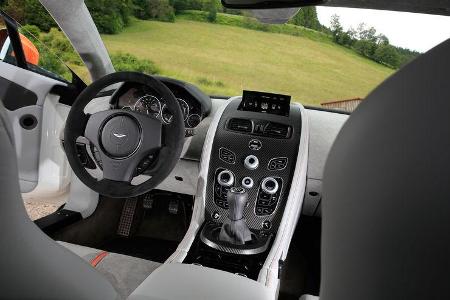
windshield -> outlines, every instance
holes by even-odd
[[[383,11],[326,7],[304,7],[286,24],[264,24],[256,20],[248,11],[230,10],[222,7],[219,0],[193,0],[121,1],[121,5],[114,4],[101,6],[90,0],[85,0],[117,70],[133,70],[175,78],[193,83],[210,95],[227,97],[241,95],[244,89],[290,95],[292,100],[306,105],[351,111],[380,83],[410,61],[444,40],[450,37],[450,17]],[[68,66],[77,66],[71,53],[60,53],[60,57],[67,60]],[[79,75],[86,82],[91,82],[87,71],[82,70]],[[57,25],[47,22],[44,32],[49,32]],[[34,18],[21,22],[34,24]],[[73,52],[71,47],[67,52]]]

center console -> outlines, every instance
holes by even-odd
[[[263,266],[274,244],[285,210],[292,186],[301,183],[293,182],[294,175],[298,168],[297,160],[302,133],[303,115],[301,105],[289,105],[290,97],[281,95],[253,92],[244,92],[244,96],[233,99],[227,104],[217,121],[214,135],[210,137],[211,142],[208,160],[204,192],[202,196],[204,200],[204,220],[196,231],[195,238],[183,262],[222,270],[257,280]]]

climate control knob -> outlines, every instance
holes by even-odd
[[[232,172],[228,170],[224,170],[219,173],[217,178],[218,182],[221,186],[228,187],[232,186],[234,182],[234,176]]]
[[[272,177],[267,177],[262,181],[261,186],[262,190],[266,193],[272,195],[276,193],[278,191],[279,187],[277,180]]]
[[[249,155],[245,158],[244,163],[245,167],[250,170],[254,170],[258,168],[259,164],[259,162],[258,158],[254,155]]]

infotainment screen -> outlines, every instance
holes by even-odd
[[[278,94],[267,93],[263,92],[251,91],[244,90],[242,100],[237,110],[250,111],[263,113],[274,114],[284,116],[289,116],[290,104],[291,96]]]

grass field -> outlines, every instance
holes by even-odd
[[[240,95],[244,89],[278,92],[292,95],[294,100],[302,103],[315,105],[325,101],[358,97],[364,97],[378,84],[394,71],[362,57],[347,49],[328,41],[318,41],[309,37],[296,36],[258,31],[231,26],[214,24],[178,19],[176,23],[134,20],[131,26],[118,35],[106,35],[102,37],[110,53],[121,52],[129,52],[140,58],[146,58],[154,61],[161,70],[162,74],[194,83],[207,93],[217,95]]]

